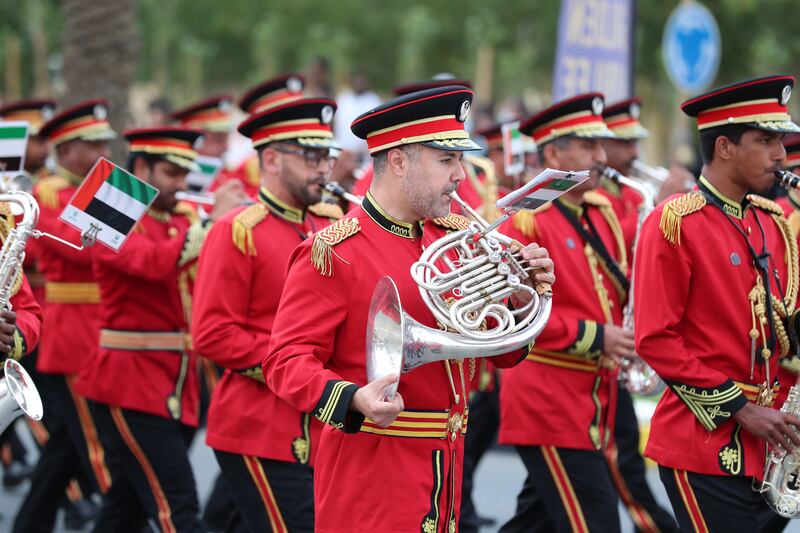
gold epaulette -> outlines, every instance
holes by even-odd
[[[611,203],[609,199],[600,193],[593,191],[586,191],[583,196],[584,203],[592,206],[599,207],[610,207]]]
[[[308,207],[308,211],[318,216],[331,219],[338,220],[342,218],[345,215],[340,206],[325,202],[320,202]]]
[[[773,201],[761,196],[753,194],[749,194],[747,197],[751,204],[761,209],[770,213],[782,216],[784,215],[784,212],[780,205]]]
[[[523,210],[512,216],[512,226],[526,236],[531,238],[535,237],[538,229],[534,212],[530,210]]]
[[[70,186],[70,182],[66,179],[60,176],[52,175],[39,181],[36,188],[36,196],[39,202],[46,207],[52,209],[56,209],[60,206],[58,192]]]
[[[233,218],[232,225],[232,239],[234,244],[243,254],[253,256],[257,255],[252,233],[253,228],[263,221],[267,216],[269,212],[266,206],[259,201],[246,208],[239,213]]]
[[[706,204],[706,199],[700,192],[694,191],[690,191],[677,198],[672,199],[664,205],[659,225],[666,240],[673,245],[680,245],[681,222],[683,217],[701,210]]]
[[[248,184],[255,186],[258,186],[260,182],[260,167],[259,156],[252,156],[245,161],[244,166],[244,174]]]
[[[469,219],[462,215],[450,213],[445,217],[436,218],[432,220],[432,223],[445,229],[458,231],[470,228],[469,227]]]
[[[330,276],[332,273],[332,262],[333,246],[345,240],[360,231],[360,223],[358,219],[354,218],[343,218],[315,234],[312,247],[311,264],[324,276]]]
[[[199,221],[199,216],[194,206],[184,201],[179,201],[174,209],[174,213],[180,215],[186,216],[190,221],[192,223]]]

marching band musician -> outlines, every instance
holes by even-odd
[[[79,251],[51,239],[39,239],[35,246],[37,266],[45,280],[44,323],[36,367],[38,383],[47,411],[46,417],[49,436],[33,474],[29,491],[17,514],[13,530],[22,532],[52,529],[63,494],[71,478],[81,478],[81,468],[99,493],[105,493],[111,485],[111,477],[104,460],[104,450],[85,398],[75,390],[76,374],[87,365],[96,349],[98,330],[98,306],[100,295],[91,266],[91,250]],[[85,176],[100,157],[110,157],[109,141],[117,136],[107,121],[108,109],[104,100],[88,100],[60,112],[41,127],[39,135],[46,138],[53,148],[57,167],[56,174],[39,180],[33,193],[40,206],[38,229],[74,243],[79,242],[80,232],[59,220],[59,216],[76,191]]]
[[[606,451],[612,479],[625,506],[638,531],[651,532],[664,532],[677,531],[677,525],[669,513],[658,505],[645,479],[646,466],[639,450],[640,440],[638,423],[631,394],[625,386],[621,385],[618,390],[613,443]],[[604,121],[617,138],[603,140],[608,166],[626,177],[633,173],[633,162],[639,158],[639,141],[650,134],[640,122],[641,100],[635,97],[607,107],[603,113]],[[630,265],[633,260],[633,253],[640,210],[644,208],[650,210],[655,206],[642,206],[644,199],[640,193],[628,185],[617,183],[603,176],[598,191],[609,199],[620,222],[627,247],[626,253]]]
[[[99,245],[93,252],[93,267],[102,297],[100,320],[99,349],[80,374],[78,388],[93,403],[93,413],[107,448],[109,469],[114,481],[95,522],[94,531],[139,531],[148,520],[164,531],[201,531],[196,490],[187,451],[198,420],[199,379],[188,329],[191,313],[191,292],[199,252],[210,223],[243,201],[241,186],[219,188],[209,222],[199,220],[193,208],[176,200],[175,192],[185,190],[188,171],[197,171],[195,147],[201,132],[172,126],[125,131],[129,146],[128,170],[160,191],[119,252]]]
[[[343,215],[339,207],[320,203],[322,187],[334,163],[330,150],[333,139],[331,124],[336,104],[330,99],[299,99],[253,115],[239,127],[241,133],[252,139],[261,161],[261,189],[256,204],[235,210],[219,220],[207,236],[200,258],[192,329],[196,350],[226,369],[212,398],[208,422],[207,442],[215,451],[217,460],[236,501],[237,523],[243,523],[248,531],[314,531],[314,518],[312,469],[322,424],[308,413],[301,412],[275,395],[264,383],[258,347],[269,342],[284,281],[286,260],[296,246]],[[304,123],[301,129],[286,128],[286,124]]]
[[[781,142],[784,133],[800,131],[786,109],[794,82],[791,76],[770,76],[718,88],[683,103],[681,110],[698,121],[703,168],[698,190],[675,196],[659,206],[644,223],[637,249],[635,300],[636,350],[669,385],[655,410],[645,454],[655,461],[682,531],[765,531],[774,527],[776,517],[752,485],[764,474],[766,444],[791,450],[800,444],[800,439],[789,425],[800,426],[798,417],[778,411],[774,404],[778,361],[790,351],[790,338],[782,320],[796,308],[798,266],[797,249],[780,205],[755,194],[771,188],[787,154]]]
[[[500,531],[616,531],[620,529],[616,494],[603,453],[612,442],[619,359],[633,352],[633,334],[621,327],[623,307],[628,289],[626,250],[620,224],[608,199],[592,190],[599,185],[600,167],[607,163],[602,140],[615,137],[602,120],[604,97],[596,92],[565,99],[523,122],[519,132],[534,137],[542,166],[562,170],[592,169],[589,179],[535,213],[521,212],[505,223],[501,231],[521,242],[535,241],[550,250],[565,284],[554,293],[552,317],[523,363],[504,372],[500,392],[500,444],[514,444],[529,474],[518,497],[516,514]]]
[[[465,87],[449,86],[414,93],[392,100],[355,119],[350,129],[367,142],[373,159],[374,180],[361,206],[299,246],[293,253],[263,369],[268,386],[297,409],[308,412],[327,424],[320,435],[314,471],[315,530],[320,532],[353,531],[394,531],[455,532],[458,528],[463,437],[466,426],[465,403],[468,395],[464,364],[450,360],[422,366],[400,379],[399,392],[391,401],[384,401],[384,389],[399,378],[393,375],[365,384],[365,333],[372,289],[385,274],[395,279],[405,309],[425,326],[436,327],[434,317],[425,305],[408,270],[425,248],[449,229],[466,227],[464,218],[449,214],[450,194],[464,178],[461,152],[477,148],[464,129],[473,93]],[[554,282],[553,267],[545,249],[530,244],[522,253],[532,267],[546,269],[535,277],[543,282]],[[522,349],[493,359],[500,367],[516,364],[525,353]]]

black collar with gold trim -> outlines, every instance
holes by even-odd
[[[741,204],[729,198],[716,189],[702,174],[699,179],[698,188],[726,214],[734,217],[740,220],[744,218],[745,211],[750,204],[746,197]]]
[[[267,189],[263,187],[259,190],[258,198],[273,214],[290,222],[298,224],[302,224],[304,220],[305,215],[304,211],[288,205],[280,200]]]
[[[413,239],[421,235],[422,231],[420,223],[412,224],[398,220],[392,217],[379,206],[369,191],[368,191],[362,202],[361,207],[375,223],[385,230],[398,236],[409,239]]]

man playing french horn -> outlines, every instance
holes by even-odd
[[[786,109],[795,79],[789,76],[772,76],[725,86],[685,102],[681,110],[698,121],[703,169],[698,190],[670,198],[653,212],[643,226],[636,253],[635,314],[637,353],[655,369],[668,386],[654,413],[645,454],[659,464],[659,471],[682,531],[764,531],[781,529],[780,520],[755,489],[765,469],[766,445],[792,451],[800,442],[792,426],[800,426],[800,418],[777,410],[774,401],[778,389],[792,384],[777,382],[778,361],[794,350],[784,319],[795,310],[798,287],[797,245],[779,205],[756,194],[769,190],[787,155],[781,141],[785,133],[799,131]],[[784,489],[782,481],[765,494],[773,498]]]
[[[316,531],[402,531],[453,532],[458,529],[463,442],[467,424],[468,364],[450,360],[423,365],[400,380],[399,392],[386,402],[385,389],[399,380],[396,374],[365,384],[365,334],[372,290],[387,275],[394,279],[405,311],[424,326],[436,328],[435,320],[410,273],[410,266],[449,229],[464,229],[467,219],[449,214],[450,195],[465,178],[461,162],[463,151],[478,148],[463,129],[474,93],[462,86],[450,86],[404,95],[357,118],[351,127],[356,135],[366,140],[373,158],[375,178],[361,206],[299,246],[293,253],[263,369],[268,386],[289,403],[327,423],[320,438],[315,469],[315,493]],[[542,269],[532,276],[538,285],[554,283],[553,264],[545,250],[532,243],[519,253],[529,268]],[[497,366],[512,366],[525,356],[526,348],[493,358]],[[514,298],[510,305],[517,308],[527,303]]]

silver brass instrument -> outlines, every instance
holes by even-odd
[[[28,193],[20,190],[0,191],[0,201],[18,206],[22,211],[22,219],[14,228],[9,230],[0,249],[0,309],[11,309],[10,302],[14,287],[22,270],[27,239],[36,234],[35,228],[39,215],[39,207],[35,199]],[[21,365],[9,358],[4,364],[5,376],[0,382],[0,433],[18,417],[22,412],[36,420],[42,419],[43,411],[41,398],[30,377]],[[3,184],[3,188],[7,188],[8,184]]]
[[[429,245],[411,268],[412,277],[419,287],[421,297],[443,329],[439,330],[421,325],[403,311],[394,281],[387,277],[382,278],[374,290],[367,326],[367,377],[370,382],[390,374],[406,373],[421,365],[437,361],[491,356],[509,352],[527,346],[542,332],[550,316],[552,305],[552,293],[549,284],[531,285],[530,267],[524,265],[518,250],[513,253],[510,247],[523,248],[516,241],[494,230],[499,222],[491,225],[453,192],[451,196],[472,219],[468,229],[452,232]],[[518,309],[511,309],[503,302],[519,289],[531,294],[531,302]],[[386,390],[386,397],[393,398],[397,387],[397,382]]]
[[[786,518],[794,518],[800,515],[800,448],[788,453],[780,449],[771,449],[766,462],[762,485],[760,491],[769,506],[778,514]],[[800,380],[790,388],[786,401],[781,408],[782,412],[800,416]]]
[[[779,448],[770,450],[765,466],[763,480],[760,490],[768,505],[779,515],[786,518],[795,518],[800,516],[800,448],[789,453]],[[784,404],[781,408],[782,412],[800,416],[800,378],[790,389]],[[800,189],[800,176],[784,170],[774,172],[781,185],[789,189]]]
[[[657,374],[639,355],[629,359],[625,359],[620,366],[619,380],[630,392],[645,396],[659,394],[666,386]],[[637,245],[640,231],[645,219],[655,207],[655,195],[651,188],[640,181],[627,178],[613,168],[605,166],[601,172],[604,177],[618,184],[627,186],[635,190],[642,196],[643,200],[639,207],[636,230],[632,247],[634,254]],[[633,313],[634,309],[633,292],[635,271],[632,264],[628,300],[623,312],[623,328],[633,331],[634,325]]]
[[[668,179],[670,173],[668,169],[660,166],[653,167],[637,159],[632,162],[632,165],[634,170],[643,178],[657,182],[659,185]]]
[[[347,201],[351,203],[356,205],[360,205],[363,200],[363,197],[353,194],[349,192],[336,182],[331,181],[324,184],[324,189],[330,193]]]

